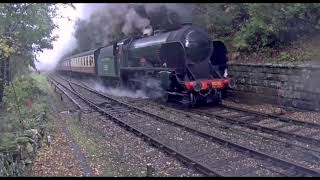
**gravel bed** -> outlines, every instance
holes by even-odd
[[[57,80],[62,84],[66,86],[67,88],[71,89],[73,88],[74,89],[79,93],[85,97],[90,97],[89,99],[96,103],[96,104],[100,104],[105,102],[109,102],[107,100],[103,99],[100,97],[82,88],[75,85],[72,85],[72,88],[70,87],[69,83],[65,81],[60,78],[54,78]],[[77,103],[78,101],[78,99],[82,101],[80,98],[75,98],[73,99],[77,99]],[[74,97],[76,96],[71,93],[68,93]],[[67,90],[66,90],[67,92],[69,91]]]
[[[241,113],[237,112],[228,111],[227,113],[220,113],[220,112],[216,114],[221,115],[225,117],[229,117],[241,115]]]
[[[172,138],[172,136],[167,132],[172,132],[172,130],[168,130],[168,128],[163,127],[163,129],[167,129],[165,133],[160,133],[161,127],[163,125],[157,124],[159,125],[154,125],[154,124],[147,120],[145,121],[141,121],[145,123],[138,123],[143,125],[143,126],[139,128],[145,128],[149,126],[150,127],[149,132],[153,132],[153,135],[164,137],[162,136],[167,136],[168,141],[165,143],[171,143],[172,145],[173,146],[178,147],[183,150],[187,149],[192,146],[201,147],[202,144],[200,139],[193,137],[182,138],[178,136]],[[251,141],[247,144],[248,140],[246,139],[250,137],[243,135],[242,136],[244,137],[239,137],[235,136],[235,134],[223,132],[218,132],[221,134],[226,136],[223,138],[230,138],[230,140],[238,140],[242,139],[246,141],[241,142],[248,145],[255,145],[260,143],[261,144],[262,139],[257,138],[257,140]],[[280,154],[288,158],[297,157],[294,152],[288,153],[288,151],[281,151],[281,147],[277,150],[272,149],[275,147],[280,147],[281,145],[276,146],[272,143],[267,149],[275,154]],[[199,128],[199,125],[196,121],[190,122],[190,120],[188,126],[195,126],[202,131],[208,131],[213,130],[206,126],[200,126]],[[177,141],[177,139],[183,139],[181,140],[188,139],[192,143],[186,146],[185,145],[185,144],[180,143],[183,141]],[[302,160],[297,162],[303,163],[309,166],[313,165],[308,162],[304,162],[303,159]],[[136,119],[138,118],[134,118],[134,122],[137,126],[137,122]],[[261,148],[260,146],[261,150],[265,151],[267,147]],[[207,147],[207,143],[204,143],[205,148],[209,148]],[[181,137],[181,131],[180,133],[178,129],[174,132],[179,132]],[[126,120],[132,120],[132,117]],[[206,152],[201,152],[198,154],[202,154]],[[228,113],[226,114],[230,115],[233,113]],[[144,119],[148,119],[146,116]],[[146,124],[146,121],[150,122]],[[222,157],[223,159],[223,156],[219,156],[217,157]],[[236,166],[234,170],[237,170]],[[172,117],[169,118],[172,120]],[[204,148],[200,148],[198,149],[202,149]],[[203,159],[207,159],[209,158],[205,158]],[[232,114],[235,115],[236,113]],[[318,163],[317,166],[319,166]],[[215,136],[217,135],[216,133]]]
[[[90,106],[88,105],[82,100],[77,96],[72,93],[68,90],[63,87],[60,86],[62,90],[63,89],[66,93],[67,92],[69,96],[73,98],[81,107],[88,110],[89,108],[90,110]],[[70,103],[66,103],[66,106],[68,110],[77,108],[75,106],[68,97],[61,92],[57,89],[58,92],[63,95],[63,100],[68,102]],[[57,78],[55,79],[57,80],[64,85],[69,88],[69,87],[68,83],[65,82]]]
[[[110,120],[106,121],[102,121],[106,118],[99,116],[92,116],[92,114],[86,114],[83,118],[81,122],[84,127],[88,128],[92,131],[99,132],[103,137],[99,143],[104,144],[108,147],[109,156],[108,154],[106,158],[109,158],[116,169],[122,166],[120,162],[125,163],[128,170],[126,170],[130,172],[139,170],[143,175],[146,171],[146,167],[149,162],[155,170],[154,175],[157,176],[203,176],[195,172],[194,170],[187,168],[179,162],[173,158],[167,155],[155,148],[150,146],[140,138],[135,136],[131,133],[125,130],[114,123]],[[117,176],[123,176],[118,173]]]
[[[76,85],[72,85],[72,86],[78,93],[87,98],[93,102],[97,105],[99,105],[103,103],[110,103],[111,101],[93,93],[87,90]]]
[[[227,139],[232,142],[239,144],[264,152],[268,153],[275,156],[279,155],[291,160],[299,163],[299,162],[311,167],[313,167],[315,163],[312,159],[312,162],[304,157],[308,155],[308,152],[301,152],[301,148],[295,149],[290,148],[292,147],[286,147],[285,143],[270,141],[271,140],[266,140],[259,136],[252,136],[252,134],[236,133],[232,131],[224,129],[217,129],[215,127],[204,122],[199,121],[199,119],[193,118],[184,118],[178,113],[167,111],[163,110],[161,111],[154,106],[146,106],[142,108],[147,110],[176,122],[186,125],[190,127],[193,127],[203,132],[225,139]],[[320,164],[316,162],[316,165],[319,166]],[[277,124],[276,126],[281,124]]]
[[[146,169],[147,163],[151,163],[151,164],[154,169],[154,176],[204,176],[196,172],[193,169],[187,168],[178,161],[172,157],[168,156],[162,152],[158,149],[150,146],[140,138],[135,136],[131,133],[120,127],[116,124],[111,121],[101,121],[106,118],[101,116],[96,113],[89,113],[87,114],[83,114],[81,121],[82,125],[87,128],[90,127],[94,127],[96,131],[99,130],[101,135],[102,133],[104,137],[100,139],[100,143],[105,145],[109,147],[106,158],[110,158],[115,170],[119,170],[120,164],[126,164],[127,170],[125,171],[135,171],[140,168],[142,174],[146,174]],[[125,147],[125,153],[121,155],[117,154],[121,148],[121,147]],[[115,172],[115,175],[124,176],[121,174]],[[117,156],[122,159],[121,161],[117,160]],[[98,168],[100,166],[94,166],[94,168]],[[133,175],[129,173],[128,175]]]
[[[289,110],[284,110],[273,104],[264,104],[266,103],[254,105],[242,103],[236,103],[232,101],[228,100],[224,100],[223,103],[227,105],[244,108],[257,111],[264,113],[276,114],[277,115],[281,112],[279,111],[285,112],[285,114],[280,116],[291,118],[298,120],[314,123],[316,123],[320,124],[320,112],[315,112],[301,111],[301,112]],[[141,99],[126,97],[121,97],[113,96],[114,98],[118,98],[119,100],[123,100],[127,102],[133,102],[140,101],[138,102],[150,101],[147,99]],[[90,88],[90,83],[89,86]]]
[[[152,136],[160,137],[162,137],[158,139],[163,139],[165,143],[177,148],[177,150],[182,151],[187,154],[188,154],[188,150],[186,153],[185,149],[190,149],[190,147],[197,147],[198,146],[198,150],[191,150],[193,156],[195,151],[196,152],[202,154],[203,154],[209,151],[209,152],[216,151],[215,149],[211,149],[213,150],[211,151],[208,150],[208,142],[201,142],[202,138],[198,139],[198,137],[193,137],[195,136],[181,138],[181,134],[186,134],[182,132],[180,132],[180,129],[172,130],[167,130],[173,127],[162,126],[164,125],[162,124],[157,122],[149,123],[153,121],[151,120],[143,121],[143,119],[147,119],[147,117],[143,118],[140,117],[136,118],[130,117],[130,114],[128,114],[127,121],[133,121],[134,125],[139,125],[137,124],[143,125],[137,128],[141,128],[145,129],[142,131],[151,133]],[[179,133],[178,137],[167,132],[177,132]],[[164,133],[160,132],[161,130],[162,129],[166,130],[166,132]],[[204,152],[199,151],[201,149],[206,149],[206,151]],[[178,139],[183,139],[180,141],[174,141]],[[186,140],[184,139],[188,139],[188,144],[186,144]],[[216,157],[224,157],[222,154],[221,155]],[[137,120],[142,121],[142,122],[137,122]],[[156,125],[152,123],[154,123],[159,123]],[[204,146],[206,147],[200,148],[199,147]],[[209,159],[207,158],[202,158],[205,159]],[[118,114],[113,114],[116,115]]]
[[[280,108],[276,105],[268,104],[248,105],[250,104],[236,103],[231,101],[225,100],[223,103],[227,105],[244,108],[257,111],[264,113],[268,113],[272,114],[279,115]],[[289,110],[285,111],[284,110],[285,114],[281,115],[280,116],[294,119],[307,122],[313,123],[320,124],[320,112],[303,111],[297,112],[299,111],[287,111]]]
[[[271,120],[255,123],[254,124],[269,128],[273,128],[277,129],[281,131],[288,132],[298,135],[309,137],[310,134],[316,134],[320,132],[318,129],[309,128],[301,126],[295,125],[291,125],[289,126],[285,124],[288,124],[284,122],[280,122],[276,120],[272,120],[271,118]],[[285,126],[280,128],[275,128],[282,125],[286,125]]]
[[[287,115],[283,115],[283,117],[286,117],[302,121],[318,124],[320,124],[320,113],[316,112],[294,112],[292,113]]]
[[[273,120],[275,121],[271,121],[259,123],[259,122],[254,124],[259,125],[265,127],[272,128],[273,129],[278,126],[286,124],[286,123],[281,122],[277,121]]]

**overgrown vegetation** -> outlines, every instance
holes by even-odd
[[[35,68],[36,55],[44,49],[48,49],[52,48],[52,43],[57,37],[52,35],[52,32],[56,27],[52,18],[58,17],[58,4],[52,3],[0,3],[0,92],[0,145],[7,144],[14,141],[14,138],[24,130],[34,128],[37,124],[37,119],[40,115],[40,113],[46,111],[47,107],[46,97],[48,92],[47,83],[43,76],[35,75],[30,75],[30,67]],[[61,7],[69,5],[65,4]]]
[[[52,43],[57,37],[52,35],[52,31],[57,27],[54,23],[53,18],[58,17],[58,5],[54,3],[1,3],[0,6],[0,79],[0,104],[2,102],[4,86],[9,84],[10,80],[14,78],[15,75],[20,75],[27,72],[30,66],[35,68],[36,55],[44,49],[48,49],[52,48]]]
[[[308,40],[319,34],[320,28],[320,3],[239,3],[235,4],[229,3],[219,3],[217,4],[197,4],[195,11],[194,23],[204,28],[215,38],[225,41],[231,51],[248,56],[257,53],[261,56],[266,56],[266,60],[272,60],[275,58],[281,60],[297,61],[295,59],[300,59],[299,55],[304,59],[310,60],[315,56],[317,56],[319,47],[313,47],[318,49],[314,53],[312,47],[302,50],[297,57],[297,54]],[[287,51],[289,46],[292,49],[298,49],[298,51]],[[286,51],[281,53],[280,51]]]
[[[21,130],[36,128],[39,122],[40,117],[41,113],[46,112],[48,108],[47,105],[47,100],[48,90],[49,86],[44,76],[38,75],[24,75],[26,76],[21,76],[15,79],[10,86],[6,86],[6,90],[5,88],[6,95],[4,100],[6,109],[4,111],[0,119],[0,145],[7,145],[14,140],[15,136],[20,134]]]

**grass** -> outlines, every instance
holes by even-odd
[[[10,85],[5,88],[5,99],[4,97],[5,106],[4,110],[1,115],[0,120],[0,147],[5,147],[10,146],[14,143],[14,139],[22,133],[23,129],[37,128],[40,123],[38,120],[41,113],[48,111],[48,107],[47,102],[48,98],[49,86],[47,81],[45,77],[41,75],[25,75],[15,79]],[[32,105],[28,104],[28,101],[32,102]]]

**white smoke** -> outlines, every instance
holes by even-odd
[[[150,98],[141,90],[134,91],[121,88],[118,88],[106,87],[101,84],[97,82],[96,81],[92,87],[97,91],[110,95],[118,97],[122,97],[137,98],[145,99]]]
[[[146,27],[150,24],[150,20],[143,18],[139,15],[138,15],[134,9],[129,9],[129,12],[126,14],[125,19],[125,23],[123,27],[122,26],[122,31],[125,35],[129,35],[131,33],[134,28],[139,29],[141,31],[145,29],[145,27]]]

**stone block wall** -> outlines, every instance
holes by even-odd
[[[286,106],[303,109],[320,111],[320,66],[298,66],[276,65],[258,65],[230,64],[228,72],[233,81],[232,88],[230,91],[230,96],[245,96],[248,100],[252,100],[277,104],[282,106]]]
[[[41,116],[41,122],[40,126],[36,129],[32,129],[26,130],[18,137],[15,140],[11,145],[6,147],[0,146],[0,177],[7,176],[28,176],[29,174],[38,149],[41,148],[42,142],[45,140],[47,129],[44,122],[45,120],[44,116]]]

